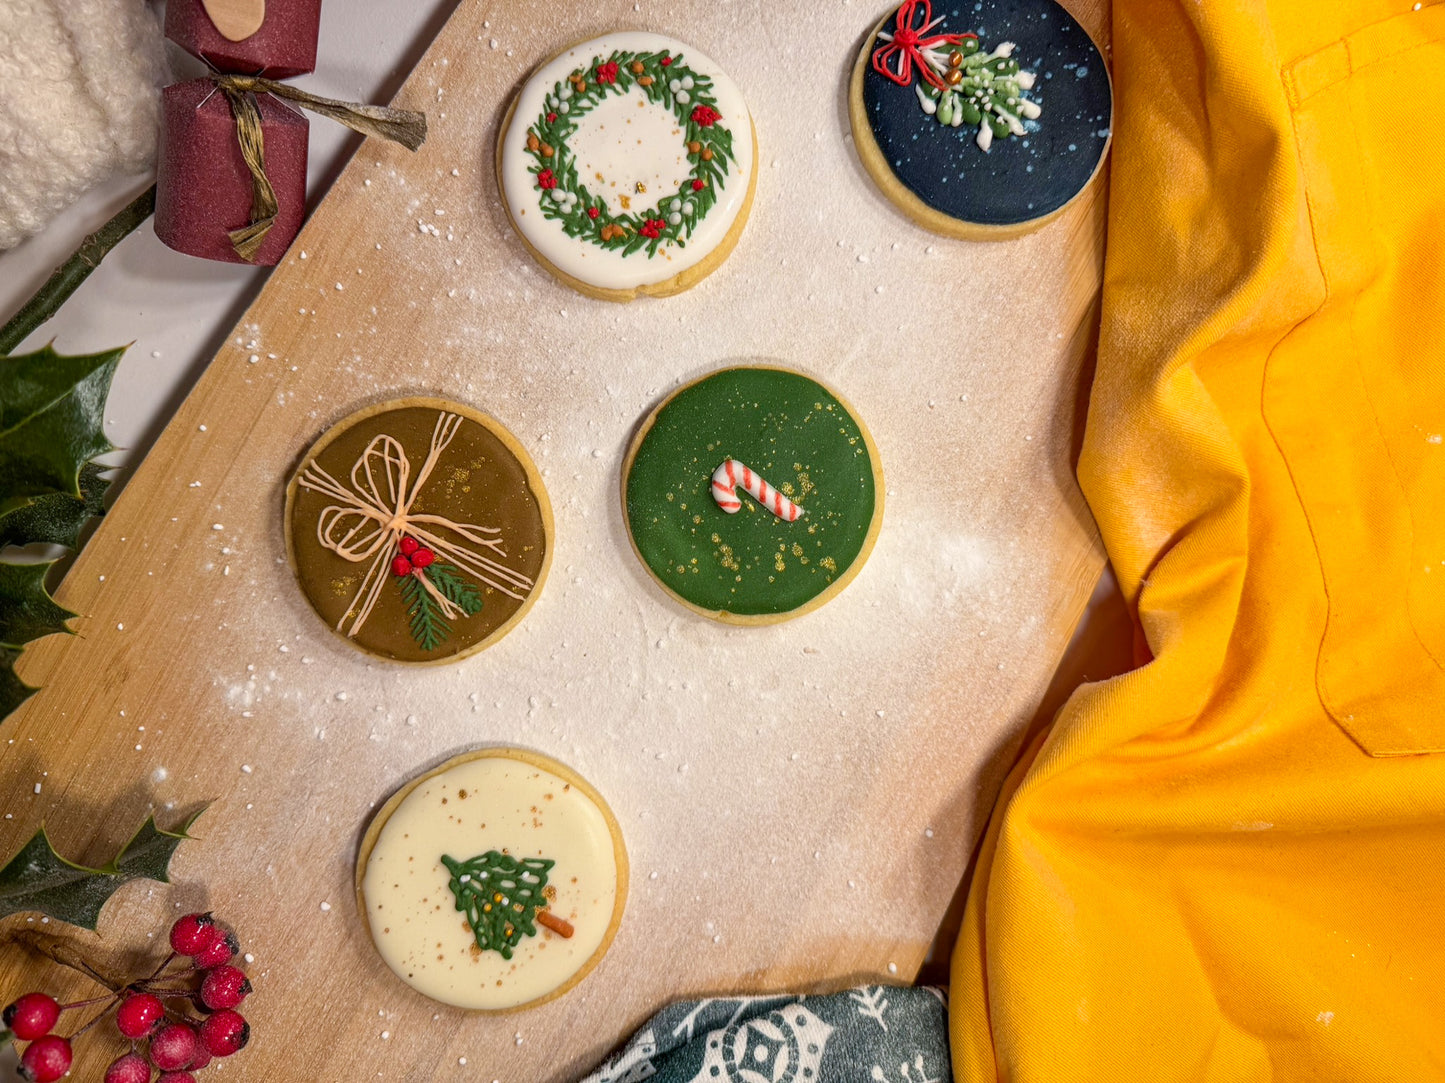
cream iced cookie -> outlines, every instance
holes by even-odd
[[[340,422],[309,450],[287,489],[285,520],[288,554],[302,592],[323,620],[349,642],[372,655],[403,662],[442,662],[473,654],[499,639],[520,621],[539,595],[551,560],[553,527],[550,504],[534,463],[513,436],[495,420],[461,404],[415,397],[364,410]]]
[[[511,220],[524,244],[552,274],[579,291],[601,300],[628,301],[640,293],[663,297],[690,288],[718,267],[734,247],[749,213],[756,180],[756,138],[750,113],[739,89],[714,61],[678,40],[647,32],[618,32],[576,45],[539,67],[523,87],[504,120],[496,149],[499,183]]]
[[[850,121],[861,162],[888,198],[920,225],[943,234],[969,240],[1009,239],[1038,229],[1063,211],[1100,171],[1111,137],[1112,105],[1110,80],[1101,53],[1083,29],[1056,0],[973,0],[932,5],[926,0],[909,0],[891,12],[870,32],[855,65],[850,87]]]
[[[643,421],[623,466],[623,510],[633,547],[645,567],[669,594],[696,612],[730,624],[766,624],[797,617],[835,597],[860,570],[871,551],[881,523],[884,490],[877,449],[853,409],[831,390],[801,373],[771,367],[737,367],[715,372],[677,391]]]
[[[568,768],[537,753],[498,747],[465,754],[407,784],[382,807],[369,826],[360,849],[356,878],[359,904],[380,955],[398,977],[428,997],[469,1010],[500,1011],[533,1006],[560,996],[583,979],[607,952],[620,922],[628,887],[628,865],[619,825],[598,792]]]

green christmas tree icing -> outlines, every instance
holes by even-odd
[[[536,936],[535,914],[538,908],[547,906],[544,895],[549,871],[556,862],[542,858],[520,859],[492,850],[463,862],[443,854],[441,860],[451,874],[449,886],[456,900],[455,909],[464,913],[480,950],[495,950],[505,959],[510,959],[522,936]]]

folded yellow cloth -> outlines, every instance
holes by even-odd
[[[1117,95],[1102,335],[1080,478],[1138,626],[1139,670],[1078,690],[1010,776],[986,836],[954,962],[951,1034],[959,1080],[1425,1080],[1445,1078],[1445,375],[1445,3],[1368,0],[1114,0],[1113,66]]]

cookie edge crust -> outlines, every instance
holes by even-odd
[[[451,757],[438,766],[404,783],[373,815],[359,844],[354,876],[355,894],[361,921],[379,960],[380,956],[370,924],[364,892],[365,872],[380,833],[396,809],[422,784],[460,765],[484,759],[511,759],[550,773],[582,792],[600,811],[610,832],[617,875],[616,895],[611,919],[598,947],[576,972],[555,989],[539,997],[510,1007],[489,1009],[450,1006],[473,1014],[493,1016],[510,1014],[534,1008],[563,996],[590,974],[607,954],[620,927],[630,884],[629,863],[620,825],[611,809],[598,791],[571,768],[541,753],[510,746],[482,747]],[[407,983],[382,959],[382,966],[412,992],[436,1003],[449,1003],[429,996]]]
[[[897,179],[879,145],[869,121],[863,95],[863,85],[877,37],[897,8],[891,8],[865,36],[863,47],[855,61],[849,87],[848,110],[855,147],[865,169],[883,195],[917,225],[940,235],[966,241],[1007,241],[1033,233],[1059,218],[1095,187],[1107,161],[1112,144],[1114,112],[1114,91],[1111,71],[1098,42],[1084,29],[1085,35],[1099,54],[1109,89],[1109,134],[1089,177],[1079,189],[1058,208],[1040,217],[1006,225],[969,222],[949,215],[930,206]]]
[[[688,290],[716,271],[731,254],[738,242],[751,213],[759,175],[758,144],[756,124],[749,107],[748,116],[752,147],[752,164],[743,203],[734,221],[717,245],[699,261],[670,278],[655,283],[622,289],[611,289],[586,282],[562,270],[543,256],[522,231],[511,208],[503,178],[503,154],[522,92],[542,69],[570,51],[614,34],[653,32],[621,29],[575,41],[535,65],[517,86],[499,127],[494,156],[495,180],[510,229],[538,265],[560,282],[577,292],[597,300],[626,304],[641,295],[656,297],[669,297]]]
[[[504,638],[530,611],[542,592],[551,567],[555,546],[555,524],[550,499],[534,461],[518,440],[500,421],[469,405],[431,396],[407,396],[360,409],[331,424],[303,453],[286,486],[283,520],[286,556],[293,577],[307,607],[330,633],[367,657],[382,663],[408,667],[433,667],[459,662],[476,654]],[[513,616],[476,644],[442,657],[420,660],[397,659],[373,652],[322,619],[302,584],[295,548],[293,517],[300,477],[305,468],[338,437],[355,425],[377,415],[395,410],[418,407],[444,410],[458,414],[482,426],[501,442],[520,464],[536,499],[541,518],[546,551],[531,592]]]
[[[881,529],[885,499],[884,475],[878,449],[868,427],[855,407],[829,384],[806,372],[781,365],[758,364],[754,365],[732,365],[710,371],[672,391],[651,410],[638,425],[622,464],[619,488],[624,524],[633,554],[649,576],[671,599],[696,614],[727,625],[756,627],[783,623],[808,614],[831,600],[851,583],[869,559]],[[848,413],[858,427],[869,455],[875,490],[874,512],[860,550],[848,569],[815,597],[793,609],[778,613],[756,614],[735,614],[725,610],[713,610],[698,605],[681,596],[657,575],[642,555],[632,530],[627,495],[628,481],[637,453],[660,413],[678,396],[714,376],[737,370],[774,371],[805,378],[824,388]]]

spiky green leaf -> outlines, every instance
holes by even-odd
[[[0,918],[21,912],[38,912],[53,919],[90,930],[96,929],[103,905],[118,888],[129,881],[143,878],[169,883],[169,862],[199,814],[199,810],[173,832],[159,830],[151,815],[111,861],[100,867],[90,867],[67,861],[55,851],[43,826],[8,864],[0,869]]]
[[[33,498],[61,492],[80,499],[80,473],[85,464],[112,448],[103,431],[103,410],[110,383],[125,348],[88,355],[64,356],[47,346],[33,353],[0,358],[0,517],[26,505]]]
[[[75,615],[54,602],[45,587],[44,581],[54,562],[18,564],[0,562],[0,648],[16,650],[31,640],[44,636],[68,631],[65,621]]]
[[[0,517],[0,547],[44,543],[78,548],[80,532],[89,520],[104,515],[104,501],[111,482],[104,476],[106,469],[94,463],[85,463],[79,473],[79,499],[67,493],[57,493],[31,498],[29,503]]]

